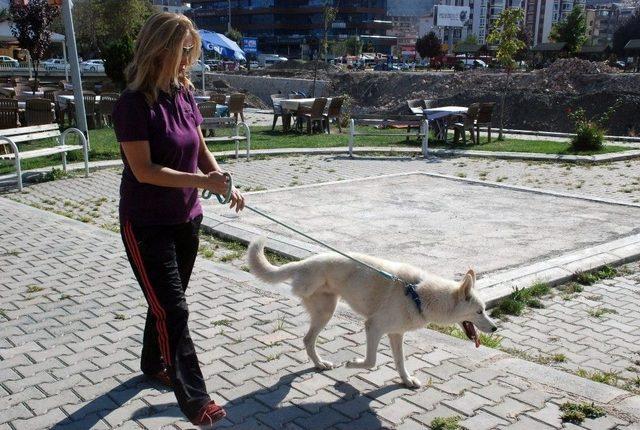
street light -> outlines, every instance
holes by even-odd
[[[231,24],[231,0],[228,0],[228,32],[231,32],[232,29]]]

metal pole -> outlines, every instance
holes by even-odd
[[[67,52],[66,47],[66,38],[65,36],[65,40],[62,44],[63,52],[64,65],[65,73],[65,79],[68,83],[69,79],[69,69],[67,68],[68,62]]]
[[[231,32],[232,27],[231,24],[231,0],[228,0],[228,32]]]
[[[202,90],[204,96],[205,88],[205,72],[204,53],[204,43],[201,49],[202,77]]]
[[[77,126],[85,135],[87,139],[87,145],[90,150],[90,145],[82,87],[82,86],[74,29],[71,11],[71,0],[63,0],[61,7],[64,21],[66,41],[70,56],[70,64],[72,79],[74,94],[76,121]]]

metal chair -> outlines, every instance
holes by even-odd
[[[29,126],[46,124],[50,124],[55,121],[55,117],[50,100],[45,98],[34,98],[26,100],[25,117],[26,125]]]

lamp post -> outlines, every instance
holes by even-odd
[[[48,4],[60,7],[63,17],[65,29],[65,38],[69,54],[69,60],[71,72],[74,96],[76,123],[87,139],[88,149],[90,146],[86,116],[80,70],[78,60],[76,41],[71,10],[72,6],[72,0],[48,0]]]
[[[231,32],[232,29],[231,24],[231,0],[228,0],[228,32]]]

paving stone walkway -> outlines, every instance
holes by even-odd
[[[356,371],[343,367],[320,373],[313,371],[300,344],[307,318],[298,301],[254,280],[248,273],[201,260],[197,265],[189,291],[191,329],[211,394],[227,407],[229,415],[219,428],[327,429],[426,428],[434,417],[460,416],[462,426],[471,429],[507,428],[514,429],[562,428],[558,406],[565,401],[602,403],[609,413],[604,417],[585,421],[581,427],[566,423],[564,428],[638,428],[640,398],[631,393],[521,360],[491,349],[474,349],[471,343],[426,330],[409,337],[408,366],[426,385],[415,392],[401,387],[386,342],[381,348],[381,359],[374,371]],[[0,210],[5,220],[0,229],[0,267],[0,305],[3,321],[0,328],[0,429],[191,428],[178,412],[172,393],[142,379],[138,371],[139,353],[145,308],[142,296],[131,274],[118,234],[0,198]],[[338,364],[363,353],[363,325],[343,308],[323,333],[319,351]]]

